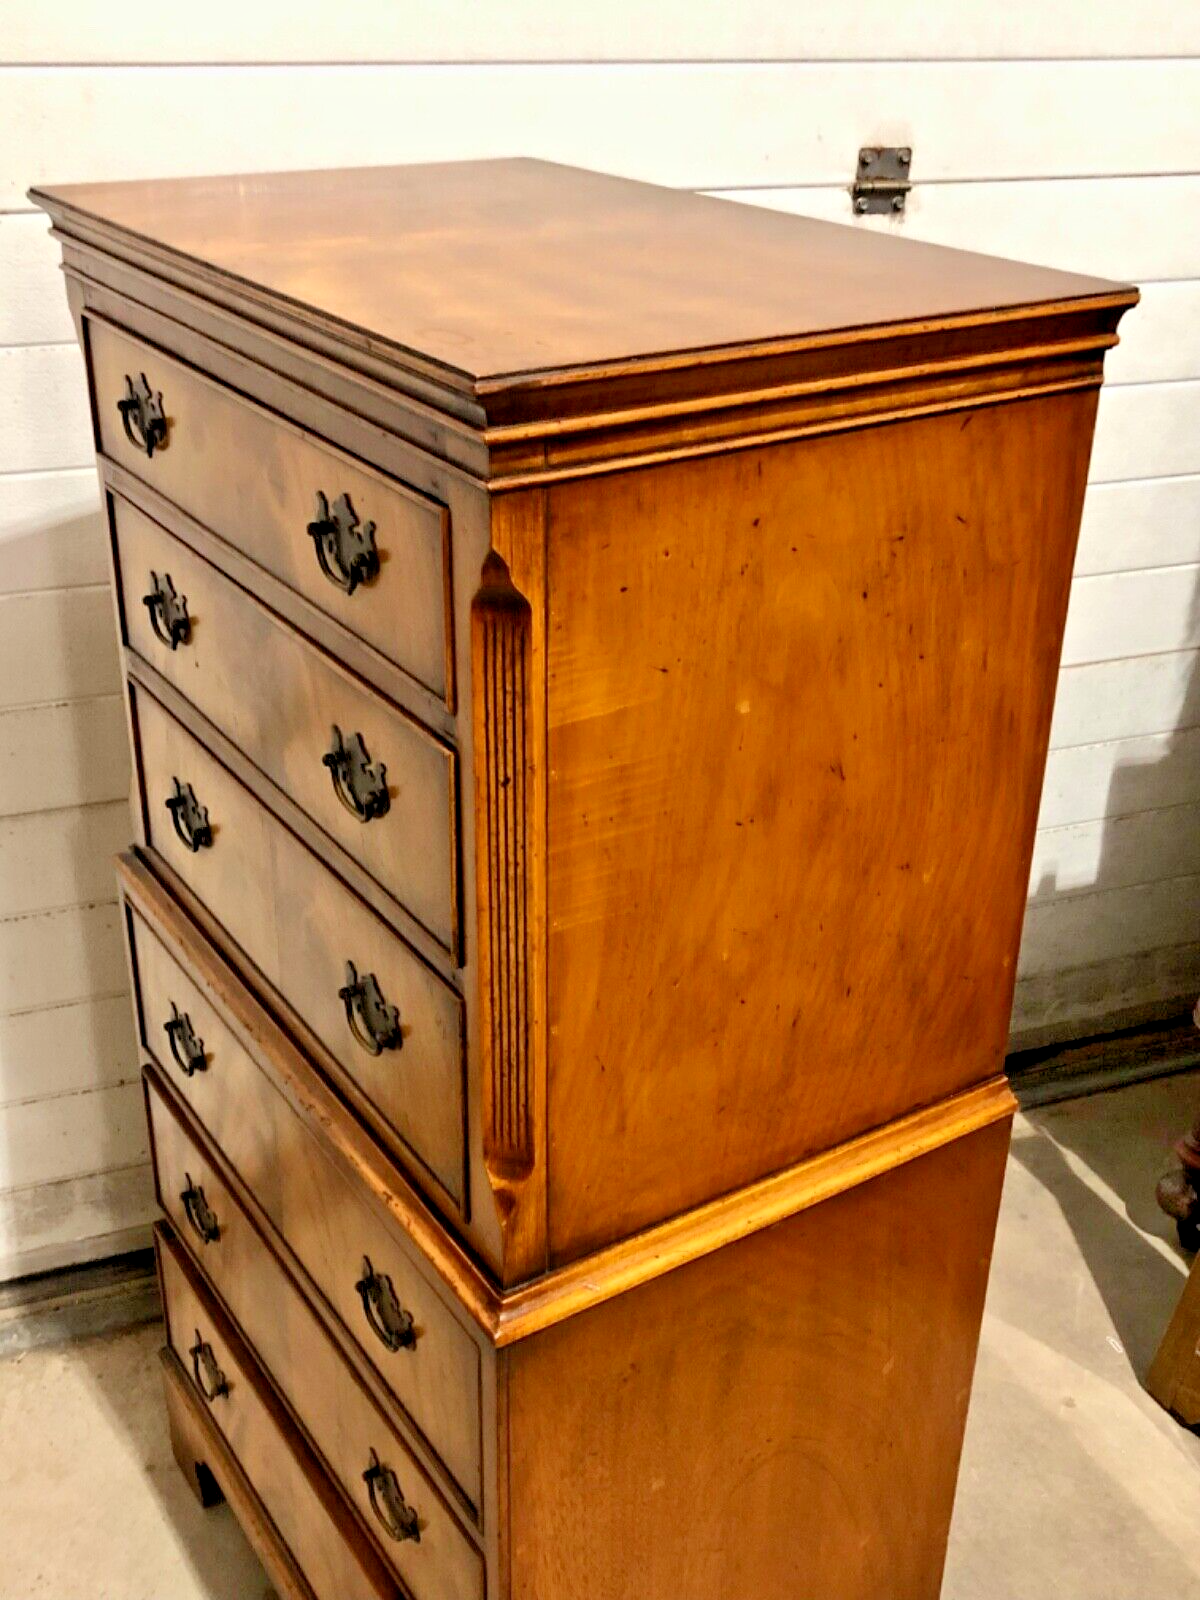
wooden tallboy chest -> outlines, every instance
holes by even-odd
[[[228,1496],[282,1594],[329,1600],[933,1600],[937,1594],[1013,1104],[1001,1068],[1061,638],[1104,353],[1133,290],[529,160],[39,189],[59,237],[89,378],[136,757],[136,843],[120,866],[159,1195],[166,1385],[176,1452],[203,1494]]]

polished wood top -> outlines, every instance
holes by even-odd
[[[1130,304],[1137,296],[1106,281],[1030,266],[535,160],[510,160],[78,185],[30,191],[67,233],[158,247],[205,278],[300,307],[381,347],[417,354],[441,370],[445,382],[468,391],[484,380],[648,360],[671,353],[740,348],[883,326],[938,323],[949,318],[1096,298]]]

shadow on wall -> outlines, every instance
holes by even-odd
[[[134,1042],[111,856],[129,839],[129,766],[104,539],[93,474],[79,473],[17,474],[0,483],[0,881],[0,1280],[133,1246],[129,1233],[152,1215]]]
[[[1127,741],[1131,753],[1113,767],[1101,820],[1054,828],[1038,836],[1042,869],[1031,889],[1022,942],[1009,1048],[1022,1050],[1178,1015],[1189,1010],[1200,988],[1200,655],[1195,655],[1179,693],[1172,733]],[[1053,802],[1052,783],[1085,788],[1096,783],[1095,765],[1106,758],[1106,745],[1089,745],[1052,754],[1044,803]],[[1165,675],[1185,660],[1186,652],[1169,651],[1150,659]],[[1200,637],[1200,583],[1190,599],[1190,638]]]

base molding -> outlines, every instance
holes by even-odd
[[[1074,1041],[1015,1052],[1007,1058],[1006,1066],[1012,1088],[1023,1110],[1101,1092],[1200,1067],[1200,1031],[1190,1010],[1176,1009],[1171,1016]]]
[[[141,1249],[104,1261],[28,1277],[0,1286],[0,1358],[29,1349],[104,1334],[117,1333],[161,1319],[161,1306],[152,1249]]]

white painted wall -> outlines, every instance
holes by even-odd
[[[127,765],[82,374],[46,224],[23,197],[31,183],[528,153],[851,222],[846,186],[863,143],[911,143],[916,186],[905,217],[856,223],[1140,282],[1146,301],[1131,315],[1103,397],[1053,735],[1014,1022],[1021,1043],[1088,1032],[1200,986],[1200,59],[1200,7],[1175,1],[1015,0],[1007,6],[962,5],[959,0],[740,1],[540,0],[265,0],[130,9],[77,0],[5,7],[0,61],[0,1277],[126,1242],[150,1213],[144,1143],[108,858],[126,836]]]

